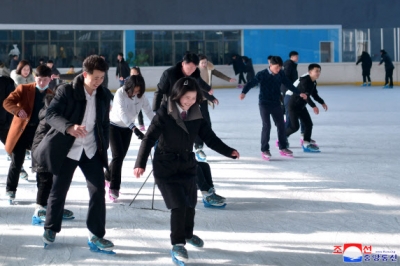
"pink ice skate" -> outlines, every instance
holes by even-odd
[[[106,180],[105,181],[105,186],[106,188],[110,188],[110,182]]]
[[[269,151],[265,151],[261,153],[262,159],[268,161],[270,160],[271,154]]]
[[[315,140],[311,139],[310,144],[312,144],[318,147],[318,146]],[[300,140],[301,147],[302,146],[303,146],[304,141],[302,137]]]
[[[113,202],[115,202],[119,197],[119,190],[115,189],[109,189],[108,193],[109,195],[109,199]]]
[[[286,157],[293,158],[293,152],[291,150],[287,149],[281,149],[283,150],[279,150],[280,155]]]

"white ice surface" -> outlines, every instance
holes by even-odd
[[[343,265],[343,256],[332,254],[334,245],[346,243],[361,243],[379,249],[400,251],[399,217],[400,213],[399,183],[400,175],[400,119],[400,89],[384,90],[379,87],[366,88],[347,86],[331,87],[319,87],[320,94],[330,109],[317,115],[311,114],[314,124],[313,139],[317,140],[322,152],[318,154],[303,153],[299,144],[300,133],[296,133],[289,139],[295,158],[291,159],[279,156],[275,143],[277,134],[274,126],[271,131],[271,152],[273,157],[269,163],[260,159],[260,142],[261,122],[258,106],[258,89],[251,90],[243,102],[238,99],[240,89],[215,90],[215,94],[221,104],[211,111],[213,129],[226,143],[240,152],[240,160],[228,159],[207,148],[205,149],[212,171],[217,192],[227,198],[227,208],[222,210],[204,208],[199,198],[196,210],[195,233],[204,239],[206,245],[201,249],[188,246],[190,261],[187,265]],[[133,177],[132,170],[140,143],[134,136],[124,164],[121,193],[118,203],[107,202],[107,232],[105,237],[113,241],[117,255],[113,256],[91,253],[86,243],[87,238],[86,217],[88,202],[88,194],[84,178],[80,170],[76,171],[66,202],[66,207],[75,213],[76,220],[63,222],[62,231],[57,235],[55,243],[45,250],[41,238],[44,228],[30,225],[36,196],[35,175],[29,172],[29,182],[20,181],[16,197],[16,205],[11,206],[6,202],[5,185],[9,165],[2,145],[0,149],[0,187],[0,265],[171,265],[169,233],[169,213],[156,187],[154,210],[150,210],[153,181],[152,176],[133,204],[129,207],[130,202],[152,168],[150,162],[144,177],[137,179]],[[24,168],[28,169],[31,161],[25,161]]]

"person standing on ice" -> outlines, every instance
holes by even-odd
[[[364,51],[363,51],[360,57],[356,63],[357,66],[361,61],[362,73],[363,78],[363,82],[362,86],[364,87],[367,86],[371,86],[371,80],[370,75],[372,64],[372,60],[368,52]],[[367,82],[368,79],[368,84]]]
[[[47,109],[46,121],[52,127],[35,150],[33,155],[38,168],[46,169],[53,174],[53,183],[48,201],[43,238],[45,244],[54,243],[56,235],[61,229],[65,201],[75,170],[79,166],[85,177],[90,197],[86,222],[89,233],[89,239],[88,243],[91,248],[95,247],[97,251],[109,251],[113,249],[114,245],[111,241],[104,239],[106,220],[105,191],[105,180],[103,168],[108,169],[108,160],[107,151],[109,143],[109,129],[110,123],[109,118],[110,96],[106,88],[101,86],[108,66],[104,59],[96,55],[91,55],[83,61],[83,73],[77,76],[71,84],[66,84],[59,87],[55,96]]]
[[[379,64],[380,66],[383,62],[384,63],[385,71],[385,86],[382,88],[389,88],[389,89],[393,88],[393,71],[395,67],[394,66],[391,58],[383,48],[380,52],[381,52],[381,60]]]
[[[300,98],[307,99],[307,95],[299,92],[299,91],[286,76],[282,69],[283,62],[280,56],[272,56],[270,60],[270,64],[268,68],[257,73],[255,77],[245,85],[239,97],[240,100],[243,100],[250,89],[258,85],[260,86],[259,103],[259,107],[263,125],[261,137],[261,151],[262,159],[269,160],[271,156],[269,143],[271,126],[270,117],[271,115],[277,127],[280,153],[283,156],[292,157],[293,152],[287,148],[287,140],[285,132],[285,127],[283,113],[280,99],[281,95],[280,86],[283,84],[290,90],[294,92],[294,94],[300,94]]]
[[[218,138],[212,130],[208,122],[203,119],[199,106],[204,97],[196,80],[189,77],[183,77],[176,82],[167,101],[158,110],[149,127],[141,144],[134,169],[134,176],[138,177],[142,176],[145,170],[148,157],[154,145],[158,139],[153,161],[153,172],[156,183],[162,195],[167,208],[171,210],[171,239],[172,249],[171,253],[174,260],[187,261],[188,257],[187,251],[184,246],[188,243],[201,248],[204,244],[202,239],[193,234],[195,210],[197,199],[196,177],[198,164],[192,151],[195,138],[198,134],[209,147],[223,155],[234,159],[239,158],[239,154],[236,150],[229,147]]]
[[[315,114],[318,115],[319,113],[319,109],[312,100],[310,96],[316,100],[317,102],[321,104],[325,111],[327,111],[328,107],[323,100],[318,94],[316,81],[319,77],[321,72],[321,66],[315,63],[308,66],[308,74],[301,77],[300,76],[298,88],[300,92],[305,94],[308,96],[306,100],[297,95],[292,95],[288,104],[288,112],[290,120],[290,124],[286,124],[286,134],[287,138],[299,129],[299,119],[303,123],[304,127],[304,133],[302,145],[304,152],[320,152],[319,147],[314,143],[312,143],[311,137],[313,124],[309,113],[306,107],[307,103],[312,107]]]

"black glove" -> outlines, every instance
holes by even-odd
[[[142,140],[144,137],[144,135],[136,126],[133,131],[138,138],[138,139]]]

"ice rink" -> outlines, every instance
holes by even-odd
[[[214,131],[226,143],[240,152],[241,160],[234,160],[224,157],[209,149],[205,149],[212,171],[217,192],[228,199],[226,209],[206,209],[201,202],[200,193],[196,210],[195,231],[206,243],[203,249],[187,246],[190,259],[188,265],[344,265],[342,254],[333,254],[335,246],[342,246],[346,243],[360,243],[364,246],[371,246],[373,251],[400,252],[400,199],[399,195],[400,163],[400,89],[385,90],[380,87],[322,86],[318,91],[329,107],[327,112],[321,111],[319,115],[311,114],[314,124],[313,137],[317,142],[322,152],[318,154],[303,153],[299,143],[300,133],[296,133],[289,139],[294,155],[293,159],[281,157],[275,145],[277,135],[275,126],[271,131],[271,162],[261,161],[260,150],[261,120],[258,107],[258,89],[252,89],[242,102],[238,97],[241,90],[235,89],[216,90],[215,95],[221,104],[210,112]],[[169,215],[157,187],[155,193],[154,211],[152,205],[153,178],[151,176],[132,206],[128,206],[152,168],[150,160],[144,177],[137,179],[133,177],[133,168],[140,143],[134,136],[124,165],[120,199],[115,203],[107,202],[107,232],[105,238],[114,242],[116,255],[112,256],[89,252],[87,244],[86,214],[88,203],[88,194],[83,174],[77,170],[68,195],[65,207],[75,213],[75,220],[64,221],[62,230],[57,236],[54,244],[44,250],[42,239],[43,227],[30,225],[36,196],[36,176],[29,171],[29,182],[20,180],[16,198],[16,205],[8,205],[5,195],[5,184],[9,165],[3,146],[0,147],[0,198],[0,265],[171,265],[169,231]],[[382,265],[381,257],[379,262],[369,262],[374,265]],[[25,169],[29,168],[31,161],[25,161]],[[394,265],[398,263],[389,261],[384,265]],[[149,91],[148,96],[151,101],[153,93]]]

